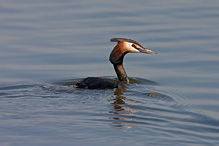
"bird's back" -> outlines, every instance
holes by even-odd
[[[76,83],[75,86],[76,88],[91,89],[110,89],[117,88],[118,86],[118,82],[108,79],[96,77],[88,77],[86,78],[81,81]]]

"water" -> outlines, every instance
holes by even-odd
[[[2,146],[49,145],[138,145],[219,145],[219,82],[219,56],[219,28],[219,1],[194,0],[170,1],[135,1],[113,0],[109,1],[83,0],[77,1],[65,0],[61,1],[47,0],[30,1],[26,0],[1,0],[0,13],[0,112],[0,142]],[[128,85],[122,85],[119,89],[109,90],[79,90],[73,88],[73,84],[81,78],[89,76],[104,76],[110,78],[116,78],[112,66],[107,59],[115,43],[108,42],[113,37],[122,37],[134,39],[144,46],[159,53],[155,55],[139,54],[128,54],[125,58],[125,67],[129,76],[134,82]]]

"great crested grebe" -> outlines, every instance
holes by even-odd
[[[113,65],[118,78],[120,82],[124,82],[122,81],[129,83],[129,80],[127,75],[124,69],[123,64],[123,60],[124,56],[128,53],[138,53],[138,52],[150,54],[157,54],[157,53],[151,50],[145,48],[135,41],[130,39],[122,38],[113,38],[112,37],[111,42],[118,42],[117,44],[112,51],[109,58],[110,61]],[[107,79],[96,77],[88,77],[77,83],[73,86],[76,88],[93,89],[108,89],[117,88],[119,83],[119,82],[114,81]]]

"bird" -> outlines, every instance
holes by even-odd
[[[142,53],[153,54],[157,54],[157,53],[144,47],[137,42],[131,39],[121,38],[113,38],[109,41],[113,42],[117,42],[116,46],[115,46],[110,54],[109,59],[109,60],[112,64],[117,75],[119,82],[111,79],[108,79],[100,77],[88,77],[80,81],[75,83],[74,87],[76,88],[89,89],[109,89],[118,88],[119,83],[121,82],[125,82],[129,83],[129,80],[127,75],[123,66],[123,62],[124,56],[128,53]]]

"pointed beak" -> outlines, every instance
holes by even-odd
[[[141,47],[143,48],[138,47],[140,48],[136,48],[142,53],[153,54],[157,54],[157,53],[153,51],[146,48]]]

